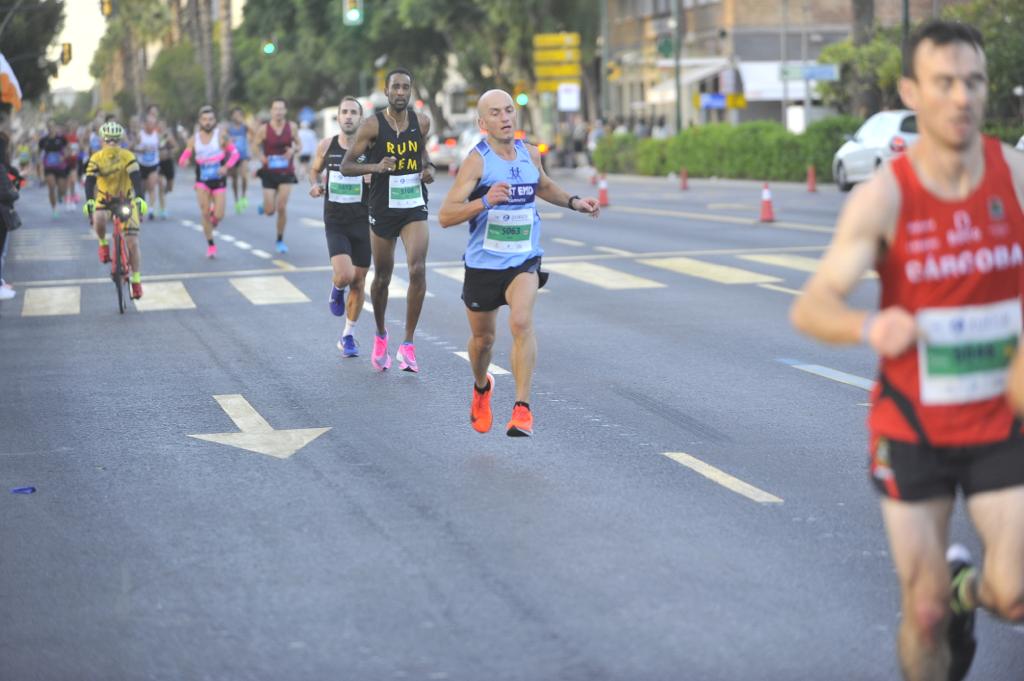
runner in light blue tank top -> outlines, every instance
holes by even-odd
[[[231,111],[231,115],[227,130],[228,134],[233,144],[240,154],[240,161],[228,172],[234,200],[234,208],[237,214],[243,213],[248,208],[248,201],[247,196],[249,171],[247,162],[250,158],[249,139],[249,128],[244,117],[244,113],[240,107],[236,107]]]
[[[516,159],[512,161],[503,159],[493,152],[485,138],[469,153],[479,153],[484,162],[483,174],[477,186],[470,196],[470,200],[485,196],[492,185],[505,181],[510,185],[508,202],[484,211],[470,219],[470,237],[464,257],[466,265],[474,268],[498,270],[517,267],[528,260],[543,255],[543,250],[540,246],[540,219],[535,206],[535,197],[540,175],[523,141],[515,140]]]

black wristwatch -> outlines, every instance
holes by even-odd
[[[578,195],[573,195],[568,199],[567,203],[567,207],[572,210],[576,210],[573,205],[573,201],[581,199]]]

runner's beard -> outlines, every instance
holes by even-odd
[[[212,124],[214,125],[206,126],[201,126],[201,129],[205,132],[209,133],[213,131],[216,127],[216,123]]]

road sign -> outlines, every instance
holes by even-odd
[[[535,68],[535,76],[540,79],[580,78],[582,74],[580,63],[569,63],[567,64],[538,64]]]
[[[569,48],[565,49],[535,49],[533,52],[533,59],[535,64],[544,63],[579,63],[581,59],[581,54],[579,48]]]
[[[812,80],[819,81],[835,81],[839,80],[839,67],[835,64],[821,64],[813,63],[805,66],[798,64],[787,64],[780,66],[780,79],[788,81]]]
[[[228,433],[188,435],[194,438],[226,445],[282,459],[286,459],[331,428],[290,429],[275,430],[248,402],[242,395],[232,394],[230,395],[213,395],[214,398],[235,424],[240,432]]]
[[[558,111],[565,112],[578,112],[580,109],[581,99],[580,95],[581,89],[579,82],[563,82],[558,84],[557,93],[557,105]]]
[[[578,47],[580,44],[580,34],[575,32],[561,32],[557,33],[541,33],[533,35],[533,47],[536,48]]]
[[[536,91],[540,93],[548,92],[549,93],[558,93],[559,85],[565,83],[580,85],[579,79],[569,78],[563,78],[565,79],[547,80],[538,80],[536,83]]]

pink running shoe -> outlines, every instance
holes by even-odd
[[[383,337],[376,335],[374,337],[374,344],[371,359],[371,363],[374,369],[380,372],[390,368],[392,360],[388,353],[388,337],[386,333]]]
[[[215,244],[209,244],[207,251],[207,258],[212,259],[217,255],[217,248]]]
[[[396,358],[399,362],[399,367],[401,370],[418,373],[419,369],[417,364],[414,344],[407,342],[403,342],[400,346],[396,354]]]

